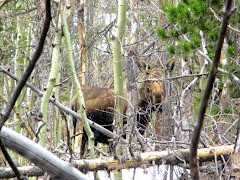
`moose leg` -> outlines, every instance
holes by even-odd
[[[88,143],[86,142],[88,142],[88,138],[86,133],[84,129],[83,131],[82,139],[81,144],[80,148],[81,146],[80,151],[80,158],[83,158],[86,153],[87,148],[86,147]]]

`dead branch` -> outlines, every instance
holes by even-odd
[[[25,166],[23,167],[18,167],[19,172],[24,176],[29,177],[34,177],[32,176],[36,177],[45,175],[44,174],[44,171],[41,169],[35,166]],[[0,168],[0,179],[5,179],[12,178],[16,177],[14,173],[11,168]]]
[[[127,169],[131,168],[152,166],[154,161],[154,165],[161,165],[165,164],[174,165],[180,165],[178,166],[184,165],[189,162],[189,149],[181,149],[172,151],[171,150],[155,152],[146,152],[140,154],[140,161],[133,158],[128,159],[126,162],[120,162],[112,157],[103,157],[95,159],[87,160],[88,159],[80,160],[75,160],[71,163],[79,170],[83,172],[102,170],[114,170]],[[221,146],[206,148],[198,149],[197,157],[199,162],[205,162],[212,161],[215,157],[220,158],[223,156],[228,158],[234,150],[234,145],[227,145],[225,146]],[[41,175],[42,171],[41,171],[35,167],[23,167],[18,169],[20,170],[21,174],[31,176],[36,176]],[[11,169],[4,168],[4,170],[0,169],[0,178],[6,178],[5,174],[6,175],[13,177],[14,174]],[[66,171],[70,172],[73,167],[69,165],[70,169],[65,167],[63,173]],[[57,165],[64,166],[65,162],[61,160],[61,163],[56,161]],[[47,172],[56,170],[57,167],[54,167],[54,169],[48,168]],[[40,148],[39,151],[43,151]],[[46,163],[45,166],[49,166]],[[2,175],[2,172],[6,173]],[[62,178],[66,178],[66,175]],[[6,128],[4,126],[3,130]],[[15,146],[16,148],[16,143]]]
[[[112,157],[103,157],[95,159],[87,160],[88,159],[81,160],[77,160],[73,161],[74,165],[81,171],[84,172],[102,170],[117,170],[133,168],[144,166],[152,166],[154,161],[155,165],[158,165],[168,164],[171,165],[178,165],[186,163],[189,163],[189,158],[190,150],[188,149],[181,149],[173,151],[170,150],[154,152],[149,152],[141,153],[140,156],[140,161],[136,160],[133,158],[131,158],[125,162],[120,162]],[[222,146],[206,148],[198,149],[197,156],[199,162],[205,162],[210,161],[215,158],[216,155],[219,159],[222,156],[230,156],[234,149],[234,145],[228,145],[226,146]]]

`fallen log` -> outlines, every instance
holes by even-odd
[[[82,179],[80,180],[89,179],[85,175],[80,172],[69,163],[62,160],[41,146],[40,145],[16,132],[5,127],[3,127],[0,133],[0,137],[2,141],[5,146],[6,147],[11,150],[22,156],[30,161],[49,174],[53,180],[72,180],[77,179],[75,180]]]
[[[102,170],[119,170],[124,169],[135,168],[143,166],[146,167],[154,165],[161,165],[165,164],[172,165],[178,165],[186,163],[190,162],[189,161],[189,149],[179,149],[173,151],[169,150],[156,152],[147,152],[139,154],[139,158],[138,160],[131,158],[129,159],[125,162],[120,162],[119,160],[115,159],[112,157],[103,157],[95,159],[87,159],[77,160],[73,161],[75,167],[79,170],[83,172]],[[222,155],[226,157],[230,156],[234,149],[234,145],[226,145],[228,146],[223,146],[213,147],[198,149],[197,157],[199,162],[205,162],[213,160],[216,155],[220,159]]]
[[[140,160],[130,159],[125,162],[120,162],[112,157],[103,157],[89,160],[85,159],[81,160],[75,160],[72,162],[77,169],[85,173],[89,171],[106,170],[110,170],[108,171],[115,170],[126,169],[140,167],[146,167],[154,165],[177,165],[184,164],[189,162],[189,149],[177,149],[179,150],[170,151],[148,152],[143,153],[139,154]],[[229,145],[225,146],[222,146],[198,149],[198,154],[197,154],[199,162],[207,162],[213,160],[216,155],[219,159],[221,155],[227,157],[231,155],[234,149],[234,145]],[[29,177],[34,176],[38,176],[43,175],[44,171],[34,166],[26,166],[24,167],[20,167],[18,168],[21,173],[22,174]],[[11,178],[16,177],[11,168],[0,168],[0,178]],[[200,167],[199,171],[209,170],[209,167],[202,170]]]

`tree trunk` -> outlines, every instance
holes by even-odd
[[[60,47],[62,35],[61,27],[60,26],[60,22],[58,22],[58,23],[55,36],[52,58],[51,69],[50,71],[48,83],[45,90],[41,104],[41,108],[42,118],[43,122],[40,122],[39,125],[40,126],[43,124],[41,123],[45,123],[40,132],[40,145],[45,146],[47,141],[47,126],[48,122],[49,104],[49,99],[52,93],[54,87],[56,83],[56,80],[58,75],[60,64]]]
[[[83,95],[80,84],[78,80],[76,70],[74,65],[72,51],[71,46],[71,42],[68,27],[65,15],[65,11],[64,8],[62,8],[61,13],[62,26],[65,40],[65,44],[67,51],[67,55],[69,63],[70,69],[74,84],[75,89],[78,96],[78,99],[80,107],[80,114],[82,118],[83,125],[88,137],[88,148],[90,152],[90,156],[92,159],[95,155],[93,147],[94,145],[94,140],[93,142],[94,135],[89,125],[87,118],[85,104]]]
[[[117,131],[122,132],[123,130],[123,98],[122,100],[123,94],[123,62],[121,53],[124,53],[122,52],[123,46],[123,37],[125,28],[126,20],[126,0],[118,0],[118,10],[117,29],[117,33],[115,38],[114,36],[113,45],[113,57],[114,77],[114,87],[116,98],[116,122],[115,124],[117,128]],[[120,171],[115,171],[113,176],[117,179],[122,179],[122,175]],[[116,148],[118,153],[121,154],[123,153],[123,150],[121,146],[117,146]]]

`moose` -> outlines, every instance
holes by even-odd
[[[161,111],[162,109],[162,103],[164,99],[165,95],[165,85],[163,81],[156,80],[163,77],[163,72],[162,68],[153,68],[148,71],[141,77],[142,81],[138,86],[138,92],[140,97],[137,107],[140,113],[136,116],[137,118],[137,126],[141,134],[145,134],[144,133],[151,117],[150,116],[151,112],[158,110]],[[114,112],[115,98],[114,89],[110,88],[86,87],[88,86],[82,88],[83,93],[85,101],[86,109],[88,118],[109,130],[113,132],[113,124]],[[92,128],[94,136],[95,143],[100,143],[109,144],[109,137],[108,137],[97,130]],[[87,136],[84,130],[82,137],[81,152],[82,156],[87,142]],[[77,112],[79,108],[77,96],[75,96],[72,101],[72,109]],[[127,105],[126,103],[124,106],[124,114],[126,113]],[[73,119],[74,126],[76,127],[76,119]]]

